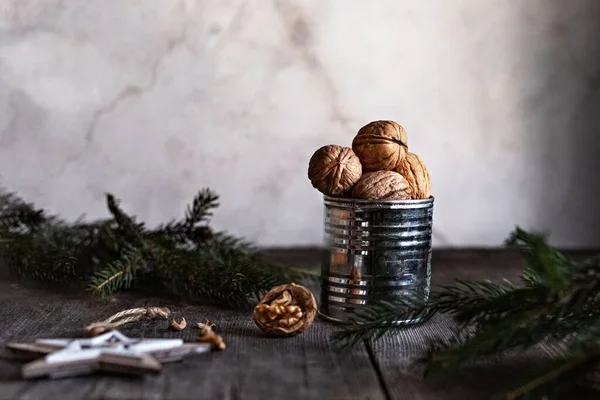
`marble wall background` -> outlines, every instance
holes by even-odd
[[[517,223],[525,228],[550,230],[554,243],[567,247],[600,246],[600,139],[600,2],[596,0],[412,0],[305,0],[301,1],[187,0],[2,0],[0,7],[0,184],[67,218],[105,216],[104,192],[111,192],[123,199],[124,206],[152,224],[176,217],[199,188],[209,185],[223,197],[214,219],[217,227],[245,236],[263,246],[313,245],[322,243],[322,196],[311,187],[306,175],[308,159],[319,146],[332,143],[349,145],[356,130],[373,119],[395,119],[409,131],[411,148],[429,164],[436,198],[434,246],[498,246]]]

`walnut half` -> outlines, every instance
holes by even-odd
[[[293,336],[302,333],[311,326],[316,314],[317,308],[316,301],[312,293],[303,286],[293,283],[275,287],[270,290],[257,305],[254,310],[253,317],[256,324],[266,333],[272,336]]]

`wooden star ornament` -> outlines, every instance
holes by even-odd
[[[188,354],[210,352],[210,345],[201,343],[184,343],[182,339],[138,339],[130,338],[116,330],[92,338],[80,339],[39,339],[32,343],[10,343],[5,347],[15,354],[30,358],[44,357],[28,363],[22,367],[22,376],[29,379],[47,376],[51,378],[61,378],[87,374],[102,371],[132,375],[155,374],[161,371],[161,363],[178,361]]]

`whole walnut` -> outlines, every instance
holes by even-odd
[[[348,192],[362,176],[362,166],[360,161],[351,148],[334,145],[328,145],[322,147],[315,152],[309,161],[308,176],[313,186],[322,193],[329,196],[341,196]]]
[[[411,199],[428,199],[431,195],[431,179],[428,171],[423,161],[418,155],[409,152],[403,160],[398,164],[396,171],[402,175],[408,182],[411,188]]]
[[[405,156],[408,150],[408,139],[407,134],[403,127],[394,121],[384,120],[374,121],[364,126],[359,130],[352,143],[352,149],[361,161],[364,172],[369,172],[383,170],[394,170],[398,164]]]
[[[399,173],[392,171],[378,171],[374,172],[365,173],[353,189],[353,196],[357,198],[372,200],[407,200],[411,199],[411,188],[407,180]]]
[[[317,306],[316,301],[312,293],[306,287],[292,283],[277,286],[271,289],[256,306],[253,313],[253,317],[254,321],[261,330],[271,336],[295,336],[307,330],[312,324],[317,312]]]

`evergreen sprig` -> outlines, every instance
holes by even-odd
[[[575,262],[548,244],[546,236],[527,232],[517,227],[506,243],[519,250],[527,264],[518,285],[505,281],[499,283],[487,281],[457,281],[431,292],[428,297],[415,297],[396,302],[381,302],[359,312],[334,335],[334,342],[342,350],[368,340],[375,340],[386,334],[395,333],[412,324],[415,320],[426,321],[438,314],[449,314],[456,324],[452,336],[434,339],[423,355],[426,376],[446,374],[494,356],[505,354],[512,350],[523,350],[543,344],[557,345],[562,351],[561,356],[534,371],[499,398],[510,399],[534,399],[555,396],[585,381],[600,364],[600,257],[581,262]]]
[[[80,221],[69,223],[24,201],[14,193],[0,192],[0,265],[14,277],[32,279],[48,284],[64,285],[71,282],[76,288],[86,284],[92,292],[104,296],[129,288],[151,291],[155,294],[175,295],[195,301],[223,306],[243,307],[262,295],[274,285],[292,282],[315,281],[314,274],[268,263],[261,259],[251,243],[224,232],[214,232],[209,223],[214,209],[219,206],[217,194],[207,188],[199,191],[185,211],[184,218],[151,228],[125,212],[112,194],[106,194],[107,208],[112,217],[87,223]]]

